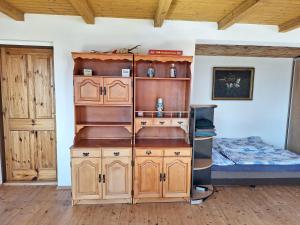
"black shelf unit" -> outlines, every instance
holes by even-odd
[[[214,109],[218,106],[214,105],[191,105],[190,110],[190,129],[189,136],[190,142],[193,146],[192,165],[192,177],[191,194],[195,186],[204,185],[211,185],[211,174],[212,158],[212,154],[213,136],[215,136],[214,115]],[[202,127],[202,121],[205,124]]]

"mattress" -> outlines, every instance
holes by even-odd
[[[220,138],[214,140],[213,148],[219,153],[223,156],[231,161],[235,164],[240,165],[300,165],[300,155],[290,151],[270,145],[266,143],[259,137],[249,137],[247,138],[232,139],[230,138]],[[218,164],[212,163],[215,165],[222,165]]]

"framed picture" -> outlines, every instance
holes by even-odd
[[[212,100],[253,100],[253,95],[254,75],[255,69],[251,68],[229,67],[213,67],[213,79]]]

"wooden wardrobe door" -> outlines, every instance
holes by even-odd
[[[75,104],[80,104],[89,105],[87,104],[94,105],[103,104],[103,98],[102,94],[103,90],[103,78],[99,77],[74,77],[74,88]]]
[[[36,160],[36,166],[38,174],[38,180],[56,180],[56,152],[55,127],[55,120],[54,97],[54,85],[52,67],[52,56],[49,54],[35,54],[33,55],[28,55],[28,67],[29,71],[33,74],[32,78],[34,83],[34,99],[33,99],[35,119],[35,149],[37,157]]]
[[[132,100],[132,92],[131,94],[132,87],[131,82],[132,82],[131,78],[104,78],[104,104],[111,104],[126,105],[131,104]]]
[[[103,181],[103,199],[130,198],[131,196],[132,179],[131,178],[132,174],[131,165],[131,159],[128,157],[117,157],[113,158],[102,158],[102,173],[104,177]]]
[[[163,165],[163,159],[160,157],[136,157],[135,162],[135,167],[134,184],[135,182],[134,197],[137,198],[141,198],[154,197],[158,198],[162,197],[162,182],[160,178],[162,173]]]
[[[164,160],[164,177],[165,175],[163,186],[163,197],[189,197],[190,195],[190,191],[191,169],[191,158],[189,157],[165,157]]]
[[[5,149],[7,181],[22,180],[35,180],[39,179],[56,180],[56,160],[55,137],[55,122],[53,90],[52,57],[52,50],[48,49],[12,48],[2,48],[1,52],[2,64],[2,100]],[[43,132],[43,141],[39,140],[39,132]],[[40,170],[47,168],[46,175],[42,171],[42,175],[40,178]],[[47,153],[41,155],[42,151]]]
[[[294,75],[292,89],[291,103],[290,114],[289,128],[288,131],[287,148],[298,153],[300,153],[300,59],[295,59]]]
[[[73,199],[77,200],[84,199],[102,199],[102,189],[100,181],[101,173],[101,158],[72,158],[72,191]]]

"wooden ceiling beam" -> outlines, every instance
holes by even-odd
[[[296,47],[266,46],[243,45],[225,45],[203,44],[196,44],[195,51],[195,55],[210,56],[228,56],[251,57],[260,57],[283,58],[295,58],[300,56],[300,48]]]
[[[87,24],[95,24],[95,18],[94,13],[92,9],[88,3],[87,0],[69,0],[69,1],[72,5],[74,8],[84,20]]]
[[[239,21],[242,17],[246,15],[247,12],[259,2],[259,0],[245,0],[219,21],[218,22],[218,28],[219,30],[223,30],[231,26],[235,23]]]
[[[287,32],[295,29],[300,27],[300,15],[299,17],[292,19],[286,22],[279,25],[279,32]]]
[[[160,27],[162,26],[168,12],[171,4],[172,2],[172,0],[159,0],[158,2],[158,6],[156,12],[154,20],[154,27]]]
[[[14,19],[15,20],[20,21],[24,21],[24,12],[23,12],[12,5],[4,0],[0,0],[0,12],[1,12]]]

